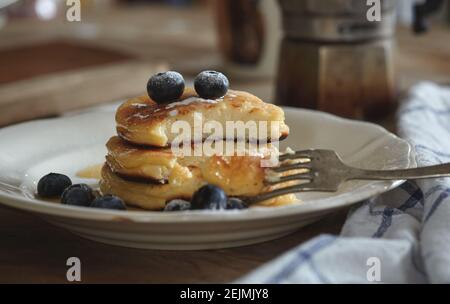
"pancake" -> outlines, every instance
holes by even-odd
[[[232,152],[231,156],[222,156],[226,153],[219,154],[213,153],[206,155],[194,156],[194,148],[189,146],[189,156],[173,154],[171,148],[152,148],[134,145],[127,142],[117,136],[113,136],[106,144],[108,152],[106,156],[106,160],[109,166],[116,174],[134,179],[147,179],[164,184],[169,178],[179,167],[188,169],[191,168],[198,168],[207,181],[216,183],[232,194],[239,195],[236,184],[243,188],[249,189],[256,188],[252,193],[256,193],[263,187],[264,173],[265,169],[261,167],[263,160],[269,161],[271,158],[277,158],[279,154],[277,147],[269,143],[263,146],[244,144],[238,155],[238,144],[234,142],[217,142],[223,147],[224,151],[227,144],[231,144]],[[245,167],[247,170],[240,170]]]
[[[110,138],[106,145],[107,149],[106,161],[115,173],[128,176],[129,177],[152,179],[156,181],[162,181],[167,180],[171,172],[177,163],[177,157],[173,155],[170,148],[151,148],[133,145],[116,136]]]
[[[178,198],[190,200],[195,191],[207,183],[201,173],[200,169],[196,168],[190,168],[190,170],[182,170],[177,173],[175,177],[171,178],[167,184],[159,184],[131,181],[119,176],[112,171],[108,164],[105,164],[102,169],[102,178],[100,182],[100,188],[103,194],[111,194],[121,197],[127,204],[150,210],[160,210],[164,209],[166,202]],[[268,207],[294,204],[299,202],[293,194],[288,194],[256,204],[255,206],[268,206]],[[233,195],[224,189],[229,196]]]
[[[215,121],[225,126],[225,121],[249,123],[256,122],[256,127],[258,131],[257,138],[251,138],[247,129],[239,128],[245,131],[243,135],[245,140],[266,140],[281,139],[287,137],[289,133],[289,128],[284,122],[284,113],[282,109],[274,105],[266,103],[255,96],[245,92],[229,90],[224,97],[213,100],[200,99],[192,88],[187,88],[177,102],[166,104],[158,104],[146,96],[142,96],[130,99],[119,107],[116,114],[117,132],[120,137],[132,143],[157,147],[168,147],[177,139],[196,140],[190,136],[194,133],[194,119],[202,115],[201,126],[205,131],[205,124]],[[190,129],[189,138],[171,130],[172,126],[175,121],[182,121],[187,122]],[[221,133],[219,139],[237,139],[237,134],[225,135]],[[203,140],[215,134],[203,133],[199,139]],[[266,128],[260,126],[258,122],[267,122]]]

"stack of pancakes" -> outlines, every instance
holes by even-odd
[[[174,122],[186,120],[193,128],[196,115],[202,114],[202,125],[213,120],[225,125],[226,121],[258,122],[263,121],[268,122],[267,139],[274,136],[281,140],[288,135],[289,129],[284,122],[284,114],[281,108],[264,102],[249,93],[229,90],[224,97],[213,100],[200,99],[193,89],[186,89],[178,101],[167,104],[158,104],[146,96],[132,98],[121,105],[117,110],[116,119],[118,136],[112,137],[107,144],[108,153],[102,170],[101,191],[105,194],[112,194],[121,197],[127,204],[151,210],[162,210],[168,201],[179,198],[190,200],[194,192],[202,186],[209,183],[221,187],[228,196],[245,197],[256,195],[272,189],[264,184],[268,168],[262,166],[262,161],[279,154],[277,147],[269,143],[256,148],[258,153],[249,153],[256,150],[249,142],[245,144],[245,153],[224,156],[215,154],[198,156],[174,153],[171,145],[180,134],[172,132],[171,127]],[[260,203],[267,206],[289,204],[296,201],[295,195],[286,195]],[[236,138],[221,138],[223,145],[232,140],[235,144]],[[271,129],[271,122],[277,122],[277,129]],[[202,138],[204,141],[209,134],[204,134]],[[195,149],[192,145],[189,149]]]

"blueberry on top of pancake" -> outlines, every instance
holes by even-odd
[[[168,71],[166,72],[158,73],[152,76],[149,80],[147,84],[147,91],[150,98],[155,101],[159,103],[163,103],[173,101],[179,98],[182,94],[184,90],[185,86],[184,79],[180,73],[172,71]]]
[[[207,99],[211,99],[223,97],[227,93],[229,86],[229,82],[226,76],[220,72],[214,71],[204,71],[197,75],[194,81],[195,92],[196,91],[200,97]]]

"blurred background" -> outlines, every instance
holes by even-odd
[[[450,84],[450,6],[448,0],[381,0],[381,21],[371,22],[368,18],[366,1],[344,0],[83,0],[0,0],[0,126],[36,118],[53,116],[71,110],[121,99],[145,93],[145,85],[151,75],[160,70],[178,70],[190,84],[197,73],[205,69],[215,69],[224,72],[230,79],[232,88],[249,91],[269,102],[305,108],[313,108],[352,118],[377,121],[392,129],[392,117],[400,100],[409,87],[420,81],[430,81]]]

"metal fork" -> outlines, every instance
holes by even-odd
[[[298,184],[284,186],[268,192],[255,196],[247,198],[247,204],[252,204],[279,196],[292,193],[308,191],[331,192],[335,192],[343,182],[350,180],[401,180],[431,178],[446,177],[450,177],[450,163],[424,167],[408,169],[392,170],[368,170],[352,167],[345,164],[334,150],[310,149],[289,154],[285,154],[279,157],[280,166],[268,169],[274,174],[280,174],[276,177],[266,181],[267,185],[274,186],[293,181],[306,181],[306,182]],[[297,169],[297,173],[286,174]],[[306,172],[298,173],[299,169]]]

